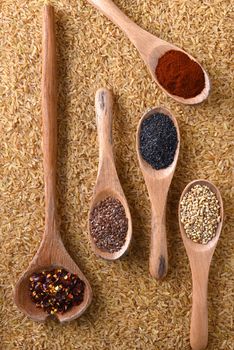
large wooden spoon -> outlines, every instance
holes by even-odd
[[[56,316],[60,322],[70,321],[76,318],[82,314],[90,304],[92,297],[92,292],[88,281],[77,265],[68,254],[62,242],[59,232],[59,224],[56,205],[56,166],[57,144],[57,110],[56,106],[57,102],[56,83],[56,57],[55,36],[54,13],[53,7],[48,5],[44,7],[43,18],[43,54],[42,77],[42,106],[43,128],[44,175],[45,187],[45,229],[42,241],[38,251],[26,271],[19,280],[15,289],[14,300],[19,309],[32,319],[36,321],[45,321],[49,315],[40,308],[37,308],[30,298],[29,285],[30,287],[29,278],[34,272],[38,272],[44,270],[50,270],[57,267],[61,267],[72,273],[77,274],[80,279],[84,281],[85,285],[85,289],[83,302],[79,305],[74,307],[64,314],[58,313]]]
[[[166,207],[168,191],[171,183],[176,166],[180,147],[180,137],[179,128],[176,119],[170,111],[162,107],[158,107],[150,110],[143,115],[138,125],[137,134],[137,153],[139,162],[146,184],[148,191],[152,209],[152,220],[151,241],[150,254],[149,267],[151,275],[157,279],[161,279],[166,276],[168,268],[168,254],[167,249],[166,226]],[[142,157],[140,151],[140,135],[141,125],[143,121],[156,113],[162,113],[170,117],[175,125],[177,131],[178,143],[177,148],[173,162],[170,166],[164,169],[158,170],[153,169]]]
[[[128,229],[126,239],[124,244],[120,250],[112,253],[99,249],[92,238],[90,225],[89,224],[90,239],[92,248],[96,255],[108,260],[115,260],[121,257],[125,253],[129,246],[132,236],[132,225],[131,216],[127,201],[120,183],[116,169],[113,155],[112,144],[112,108],[113,102],[112,93],[103,87],[96,92],[95,100],[96,114],[96,120],[99,143],[99,163],[97,179],[90,208],[89,217],[94,207],[101,201],[109,197],[113,197],[119,200],[124,207],[126,216],[128,220]]]
[[[208,97],[210,89],[210,83],[208,75],[201,65],[190,55],[188,53],[174,45],[171,44],[155,36],[144,30],[137,25],[131,20],[110,0],[86,0],[94,6],[110,19],[114,23],[127,35],[130,40],[135,46],[139,52],[153,78],[163,91],[178,102],[186,104],[195,104],[200,103]],[[194,97],[186,99],[175,95],[171,94],[161,86],[157,79],[155,72],[158,62],[159,58],[165,54],[168,50],[178,50],[183,52],[190,58],[198,63],[202,69],[204,73],[205,81],[205,86],[201,93]]]
[[[213,184],[206,180],[195,180],[188,184],[185,188],[181,196],[180,203],[184,196],[190,189],[196,185],[204,185],[210,188],[210,189],[216,196],[220,205],[220,214],[221,220],[218,225],[215,237],[205,245],[193,242],[192,240],[187,237],[182,222],[181,224],[180,208],[179,204],[179,222],[181,234],[189,260],[192,274],[193,289],[192,296],[193,301],[192,304],[192,311],[190,331],[190,343],[193,350],[202,350],[206,348],[208,341],[208,315],[207,300],[208,278],[210,265],[216,246],[218,242],[222,227],[224,214],[222,198],[220,192]]]

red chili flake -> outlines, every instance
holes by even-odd
[[[58,312],[60,313],[64,313],[75,305],[79,305],[83,301],[84,295],[85,285],[83,281],[75,274],[70,273],[64,269],[54,269],[50,271],[41,271],[41,272],[32,274],[29,279],[30,285],[30,294],[32,301],[37,305],[35,306],[41,308],[48,313],[52,315]]]

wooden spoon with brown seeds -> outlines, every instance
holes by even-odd
[[[213,184],[206,180],[196,180],[189,183],[185,188],[180,198],[178,216],[179,214],[179,222],[181,234],[189,260],[192,274],[193,289],[192,296],[193,301],[192,304],[192,311],[190,331],[190,343],[193,350],[202,350],[206,348],[208,343],[208,315],[207,300],[208,278],[210,265],[217,244],[219,239],[222,227],[224,214],[222,197],[218,189]],[[186,236],[183,224],[181,222],[180,204],[186,193],[187,193],[196,185],[206,185],[216,196],[220,205],[220,215],[221,219],[218,224],[215,237],[206,244],[196,243]]]
[[[32,319],[36,321],[45,321],[49,316],[43,309],[37,308],[35,303],[32,302],[29,289],[30,287],[29,277],[35,272],[39,272],[45,270],[51,270],[55,268],[63,268],[68,271],[77,275],[85,284],[84,298],[81,304],[77,306],[73,306],[70,310],[64,313],[57,313],[56,316],[60,322],[65,322],[70,321],[80,316],[87,308],[91,302],[92,296],[92,291],[89,282],[76,264],[68,254],[62,242],[59,231],[59,224],[56,203],[56,167],[57,145],[57,103],[56,80],[56,56],[55,37],[54,10],[52,6],[45,5],[43,15],[43,54],[42,77],[42,107],[43,129],[44,176],[45,186],[45,229],[41,244],[38,251],[26,271],[19,280],[16,286],[14,296],[14,300],[19,309]]]
[[[131,20],[110,0],[86,0],[99,10],[106,16],[124,32],[135,46],[139,52],[147,67],[151,75],[154,80],[164,92],[178,102],[190,105],[200,103],[208,97],[210,90],[210,81],[207,73],[199,63],[190,55],[186,51],[157,37],[142,29]],[[205,87],[197,96],[190,98],[185,98],[171,94],[166,90],[163,87],[158,81],[155,71],[159,58],[163,56],[166,52],[172,50],[176,50],[185,53],[189,58],[198,63],[204,73],[205,83]]]
[[[96,92],[95,100],[96,114],[96,120],[99,143],[99,165],[97,178],[89,214],[89,227],[91,246],[96,255],[108,260],[115,260],[121,257],[127,250],[130,244],[132,236],[132,223],[131,216],[127,201],[120,183],[116,169],[114,159],[112,147],[112,110],[113,100],[112,93],[103,87]],[[90,216],[95,206],[108,197],[113,197],[120,201],[124,208],[128,223],[128,229],[125,242],[121,249],[115,252],[110,252],[99,249],[94,240],[91,233]]]

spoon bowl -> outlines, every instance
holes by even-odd
[[[168,257],[166,235],[166,209],[167,197],[169,189],[174,173],[176,167],[179,154],[180,144],[180,135],[177,121],[174,115],[167,109],[163,107],[156,107],[147,111],[142,117],[138,125],[137,134],[137,152],[139,164],[145,180],[148,191],[152,209],[152,223],[151,238],[150,257],[149,266],[151,275],[160,280],[166,276],[168,268]],[[162,113],[168,116],[172,120],[177,132],[178,143],[173,162],[167,168],[158,170],[155,169],[143,159],[140,150],[140,135],[142,122],[155,113]]]
[[[208,320],[207,297],[208,280],[209,270],[212,258],[221,233],[224,215],[223,203],[221,195],[219,191],[210,181],[199,179],[189,183],[185,188],[181,196],[179,204],[179,209],[178,213],[180,230],[184,245],[189,259],[193,283],[193,300],[190,333],[190,342],[193,350],[202,350],[206,348],[208,341]],[[216,196],[220,205],[220,215],[221,219],[217,226],[216,235],[206,244],[196,243],[186,236],[185,230],[181,221],[180,204],[185,194],[189,192],[191,188],[196,185],[206,185]]]
[[[67,252],[62,242],[58,228],[59,226],[57,211],[56,198],[56,169],[57,147],[57,102],[56,79],[56,54],[55,35],[54,12],[53,7],[49,5],[45,5],[43,15],[43,39],[42,86],[42,109],[43,131],[43,156],[45,191],[45,231],[39,249],[31,263],[16,285],[14,295],[14,301],[20,310],[33,320],[41,322],[45,321],[50,316],[40,308],[37,308],[35,303],[31,300],[30,293],[30,283],[29,278],[34,272],[38,272],[44,270],[50,270],[56,267],[61,267],[68,271],[78,275],[78,276],[85,284],[84,297],[82,302],[78,306],[74,306],[68,311],[64,313],[58,313],[55,315],[60,322],[70,321],[81,315],[87,308],[91,302],[92,296],[91,288],[86,278]]]
[[[164,179],[168,177],[170,175],[174,173],[178,158],[179,154],[180,144],[180,140],[179,127],[177,121],[175,117],[169,110],[164,107],[155,107],[146,111],[143,115],[138,125],[137,132],[137,154],[141,169],[151,177],[154,178],[160,179]],[[150,164],[145,161],[141,155],[140,150],[140,136],[141,126],[144,120],[157,113],[161,113],[169,117],[172,121],[177,131],[178,143],[173,162],[172,161],[171,165],[164,169],[157,170],[153,168]]]
[[[42,244],[30,265],[26,271],[21,277],[17,283],[15,288],[14,301],[17,306],[20,310],[34,321],[45,322],[47,318],[51,317],[41,308],[36,307],[36,304],[31,300],[30,293],[30,282],[29,278],[34,272],[49,271],[55,268],[62,268],[78,276],[85,284],[84,296],[81,304],[72,307],[71,309],[64,313],[58,313],[52,317],[55,317],[61,323],[73,320],[81,315],[87,308],[90,305],[92,297],[92,291],[89,283],[81,271],[68,254],[64,247],[62,242],[59,239],[56,244],[58,246],[53,248],[48,255],[48,245],[43,243]]]
[[[222,228],[223,222],[224,213],[223,204],[222,198],[220,192],[217,187],[207,180],[202,179],[198,179],[191,182],[187,185],[182,193],[180,200],[181,203],[181,201],[185,195],[187,193],[196,185],[204,185],[208,187],[216,196],[219,202],[220,206],[220,215],[221,219],[218,225],[217,230],[215,237],[206,244],[201,244],[194,242],[189,238],[187,237],[182,223],[181,222],[180,209],[179,212],[179,222],[180,230],[183,241],[185,245],[186,250],[189,249],[189,251],[200,252],[209,252],[216,247],[217,243],[219,239]]]
[[[89,218],[94,207],[101,201],[109,197],[113,197],[120,201],[124,208],[126,216],[128,220],[128,229],[125,242],[121,249],[116,252],[110,253],[110,252],[99,249],[95,243],[91,233],[90,218],[89,221],[89,227],[91,247],[96,255],[108,260],[115,260],[121,257],[128,250],[132,236],[132,223],[131,216],[127,201],[120,183],[114,161],[112,146],[112,109],[113,101],[112,94],[109,90],[102,88],[97,91],[95,99],[96,115],[96,119],[99,142],[99,165],[96,183],[90,207]]]
[[[191,105],[198,104],[204,101],[209,96],[211,86],[209,77],[207,73],[198,61],[193,57],[185,51],[180,48],[165,41],[161,40],[161,44],[158,45],[158,42],[155,42],[155,46],[149,48],[149,53],[146,55],[142,53],[143,58],[145,62],[152,77],[161,89],[169,96],[178,102],[184,104]],[[185,98],[175,95],[173,95],[166,90],[159,82],[155,73],[157,65],[159,60],[164,54],[170,50],[174,50],[182,52],[187,55],[190,59],[194,61],[199,65],[203,72],[205,81],[205,85],[203,89],[197,96],[190,98]]]
[[[120,201],[123,206],[124,207],[126,216],[128,220],[128,231],[125,242],[121,249],[116,252],[111,253],[106,251],[104,251],[98,248],[93,239],[91,235],[90,236],[90,240],[92,248],[96,255],[97,255],[107,260],[116,260],[120,258],[121,256],[125,254],[129,247],[131,241],[132,233],[131,235],[132,230],[131,217],[130,211],[125,197],[118,191],[114,191],[113,188],[106,188],[101,191],[96,193],[91,204],[89,216],[96,205],[100,202],[104,200],[109,197],[111,197],[115,198]],[[90,222],[89,224],[89,232],[91,232]]]
[[[113,2],[112,0],[86,0],[90,3],[105,15],[125,33],[138,50],[148,69],[153,79],[164,92],[178,102],[185,104],[191,105],[200,103],[208,97],[210,90],[210,81],[207,73],[197,60],[196,60],[185,51],[172,44],[157,37],[142,29],[125,15]],[[166,52],[172,50],[176,50],[184,53],[191,59],[198,63],[204,72],[205,84],[204,88],[197,96],[190,98],[185,98],[175,95],[170,94],[167,90],[164,89],[157,79],[155,71],[158,63],[159,58],[163,56]]]

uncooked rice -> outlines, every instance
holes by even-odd
[[[228,0],[191,1],[181,0],[134,0],[113,0],[131,18],[145,29],[185,49],[202,63],[209,73],[212,81],[212,91],[208,101],[196,106],[187,106],[176,103],[159,89],[153,81],[135,48],[121,31],[84,0],[62,0],[54,1],[57,22],[59,101],[58,111],[59,117],[58,187],[59,211],[61,218],[61,232],[66,248],[90,281],[94,295],[92,305],[81,318],[63,326],[50,320],[45,324],[38,324],[25,317],[13,303],[12,292],[17,280],[29,263],[38,249],[44,225],[44,199],[41,139],[41,40],[42,0],[2,0],[0,4],[1,82],[0,98],[1,118],[1,149],[0,154],[1,178],[0,215],[1,221],[0,248],[0,343],[3,350],[61,350],[138,350],[189,350],[189,329],[191,305],[191,275],[188,261],[179,232],[177,213],[179,197],[185,185],[195,178],[207,178],[220,188],[224,201],[225,223],[211,266],[209,288],[209,350],[233,350],[233,340],[231,335],[232,319],[233,278],[231,265],[233,241],[233,193],[231,171],[233,164],[232,152],[233,130],[233,67],[231,26],[232,2]],[[119,261],[110,263],[97,258],[91,250],[88,238],[88,209],[97,172],[98,152],[94,106],[95,90],[103,86],[113,89],[115,96],[114,135],[117,169],[131,210],[133,221],[133,243],[129,254]],[[137,161],[135,140],[138,121],[146,109],[157,105],[162,105],[172,110],[177,117],[181,135],[181,149],[178,164],[169,195],[167,216],[168,228],[169,272],[164,282],[158,282],[150,277],[148,266],[151,210],[145,184]]]

